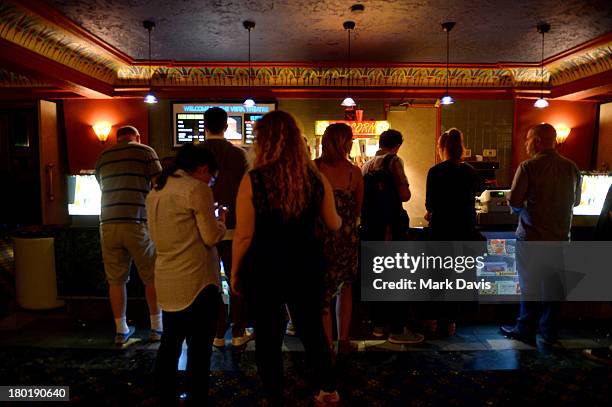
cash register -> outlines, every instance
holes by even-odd
[[[508,198],[510,191],[509,189],[492,189],[483,191],[481,195],[476,199],[477,207],[478,211],[482,213],[487,213],[498,212],[509,213],[510,211],[508,204]]]

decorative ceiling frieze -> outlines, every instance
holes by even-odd
[[[0,68],[0,87],[5,88],[46,88],[52,85],[41,81],[34,80],[24,75]]]
[[[108,83],[114,83],[116,76],[116,71],[124,65],[103,49],[90,42],[84,40],[77,35],[30,11],[21,5],[14,4],[10,2],[0,2],[0,38],[14,44],[90,76]]]
[[[112,96],[112,89],[148,86],[150,77],[153,87],[244,87],[248,85],[248,69],[245,63],[225,63],[154,61],[151,67],[141,61],[134,60],[78,27],[65,17],[50,18],[39,10],[20,3],[5,1],[0,3],[0,44],[6,43],[47,59],[108,85],[111,90],[102,92]],[[253,87],[288,88],[343,88],[347,86],[348,69],[330,64],[264,63],[255,62],[251,72]],[[389,64],[381,63],[365,65],[355,62],[351,70],[351,87],[358,88],[439,88],[446,86],[446,67],[441,64]],[[538,87],[542,80],[539,64],[498,63],[494,64],[451,64],[449,75],[449,88],[527,89]],[[612,33],[577,49],[548,59],[544,64],[544,86],[549,87],[565,84],[612,70]],[[8,71],[0,72],[0,87],[45,86],[41,81]]]

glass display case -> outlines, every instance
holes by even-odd
[[[576,206],[573,211],[574,215],[591,216],[599,216],[603,207],[604,202],[609,188],[612,183],[612,176],[608,173],[590,173],[586,172],[582,174],[582,184],[580,205]]]
[[[513,232],[483,232],[487,240],[487,258],[482,268],[478,268],[476,273],[478,278],[492,283],[490,290],[479,290],[480,301],[488,302],[505,301],[514,301],[518,299],[520,292],[515,256],[516,250],[516,239]]]
[[[88,173],[84,174],[68,175],[68,214],[74,216],[100,215],[101,205],[101,192],[100,187],[94,175]]]

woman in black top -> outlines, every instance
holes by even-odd
[[[476,234],[475,229],[476,222],[475,203],[475,198],[479,185],[479,176],[473,167],[461,161],[464,152],[463,135],[458,129],[452,128],[440,136],[438,144],[438,152],[443,161],[430,169],[427,176],[426,195],[426,207],[427,211],[426,218],[429,221],[433,240],[472,240]]]
[[[460,241],[483,240],[476,229],[475,196],[479,186],[479,178],[474,168],[468,164],[461,162],[464,152],[463,135],[457,128],[452,128],[440,136],[438,143],[438,153],[443,161],[430,169],[427,176],[426,193],[426,206],[427,212],[425,217],[429,222],[431,240],[446,241]],[[446,320],[446,331],[440,332],[437,319],[428,319],[424,321],[426,332],[433,336],[455,335],[456,329],[455,318],[459,308],[455,305],[432,301],[425,310],[426,317]]]
[[[256,331],[256,361],[269,404],[273,406],[282,406],[283,380],[283,365],[281,349],[284,331],[284,303],[288,306],[298,335],[302,341],[309,360],[314,366],[319,392],[314,398],[317,405],[331,405],[339,401],[332,366],[332,358],[323,327],[321,316],[323,305],[325,264],[322,244],[315,234],[316,221],[321,218],[329,229],[338,230],[342,222],[334,206],[334,195],[329,182],[317,169],[309,157],[307,147],[292,116],[282,111],[275,111],[264,116],[256,125],[255,156],[253,168],[241,181],[237,199],[237,221],[233,244],[233,262],[231,276],[231,289],[237,295],[245,295],[250,310],[254,314]]]

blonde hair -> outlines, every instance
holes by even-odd
[[[353,136],[351,127],[343,123],[334,123],[327,127],[322,137],[322,152],[320,160],[326,163],[333,163],[345,160],[347,160],[347,155],[350,151]]]
[[[462,159],[465,149],[463,142],[463,133],[459,129],[455,128],[451,128],[441,135],[439,139],[439,148],[441,153],[446,152],[451,160],[458,161]]]
[[[310,159],[307,146],[295,120],[290,114],[282,111],[274,111],[267,114],[257,122],[255,129],[254,159],[252,167],[256,169],[266,166],[273,172],[275,191],[274,196],[278,201],[282,213],[285,219],[300,215],[307,205],[310,196],[312,192],[312,187],[309,177],[310,170],[318,176],[318,171]]]

